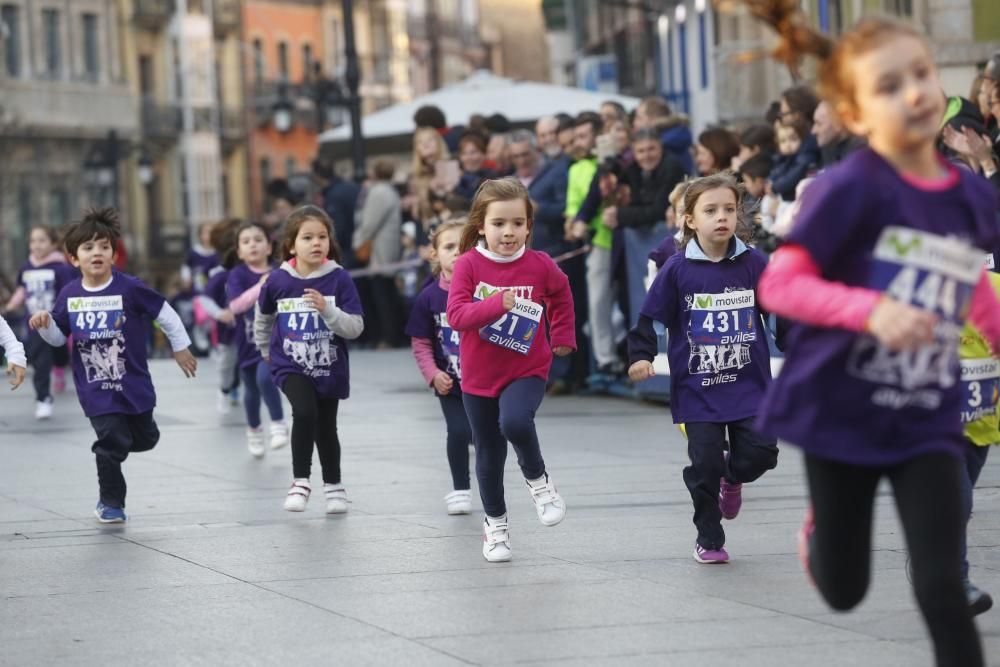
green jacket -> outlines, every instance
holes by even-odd
[[[568,173],[567,202],[565,212],[566,216],[570,218],[574,217],[581,207],[590,189],[591,183],[597,171],[597,162],[595,157],[578,160],[571,166]],[[597,214],[589,223],[594,234],[591,242],[592,246],[610,250],[612,246],[612,230],[603,224],[603,206]]]

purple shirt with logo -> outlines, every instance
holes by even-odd
[[[81,279],[73,280],[61,290],[51,313],[52,319],[65,336],[73,336],[72,357],[74,380],[81,405],[87,418],[108,414],[140,414],[153,410],[157,401],[147,365],[147,339],[151,321],[158,317],[166,299],[135,277],[114,271],[111,283],[100,291],[89,291],[83,287]]]
[[[203,292],[211,273],[212,269],[219,265],[219,260],[218,256],[215,252],[209,251],[206,255],[193,248],[188,253],[185,264],[191,269],[192,283],[192,289],[195,293],[199,293]]]
[[[922,188],[905,181],[885,160],[869,149],[861,149],[822,175],[803,193],[802,205],[789,241],[805,248],[817,263],[825,280],[872,288],[939,316],[934,341],[913,352],[891,352],[867,334],[795,324],[789,332],[785,365],[762,401],[759,428],[798,445],[813,456],[859,465],[894,465],[929,452],[960,453],[962,444],[961,401],[958,354],[959,335],[984,263],[984,252],[998,245],[997,195],[986,180],[960,169],[949,187]]]
[[[459,334],[449,326],[446,313],[448,292],[440,286],[440,281],[436,279],[424,288],[418,296],[412,310],[405,332],[408,336],[432,340],[434,357],[437,368],[448,373],[455,382],[459,382],[461,377],[459,357]]]
[[[18,284],[25,288],[25,307],[30,315],[42,311],[52,311],[56,297],[63,287],[79,276],[78,271],[64,262],[56,261],[36,266],[29,262],[23,264],[18,275]]]
[[[306,279],[292,275],[283,268],[272,272],[261,290],[258,303],[261,313],[277,317],[270,341],[270,365],[275,384],[281,388],[289,375],[302,375],[311,379],[319,396],[343,399],[349,398],[349,362],[346,341],[329,330],[321,314],[303,301],[305,289],[314,289],[340,310],[352,315],[363,315],[362,307],[355,285],[346,270],[338,267],[327,274]]]
[[[671,387],[671,412],[676,423],[699,422],[727,423],[756,416],[760,399],[771,380],[769,351],[756,295],[757,283],[767,263],[765,255],[733,238],[728,256],[720,262],[711,262],[692,239],[684,250],[671,256],[652,283],[640,313],[667,326]]]
[[[235,339],[237,346],[238,364],[241,369],[253,366],[260,362],[262,358],[253,341],[254,309],[252,308],[235,316]],[[232,301],[249,289],[255,286],[266,273],[257,273],[241,262],[229,271],[226,280],[226,294],[228,301]]]

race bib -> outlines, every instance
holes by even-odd
[[[994,253],[987,253],[985,257],[984,265],[987,270],[993,271],[996,269],[996,265]]]
[[[51,311],[54,306],[56,273],[53,269],[35,269],[22,272],[22,280],[25,286],[26,298],[26,306],[30,314],[42,311]]]
[[[330,374],[330,368],[337,359],[336,349],[332,340],[333,335],[322,316],[304,298],[282,299],[277,301],[278,327],[282,343],[282,350],[286,356],[309,376],[314,377],[326,376]],[[327,305],[336,305],[335,297],[329,296],[325,298]]]
[[[721,384],[735,382],[737,378],[735,372],[751,364],[751,344],[757,340],[757,312],[755,306],[755,295],[753,289],[711,294],[695,294],[690,297],[690,315],[688,336],[690,348],[689,363],[689,372],[694,375],[713,375],[711,382]]]
[[[122,390],[121,380],[125,375],[125,343],[124,332],[125,318],[122,295],[76,297],[68,299],[68,311],[70,326],[76,346],[88,383],[102,382],[101,389]]]
[[[526,355],[530,350],[539,328],[543,310],[542,305],[526,299],[516,298],[514,307],[493,323],[480,330],[480,338],[501,347]]]
[[[444,357],[447,361],[448,371],[460,379],[461,378],[459,361],[460,341],[459,333],[450,327],[448,321],[447,316],[445,312],[441,312],[436,316],[438,327],[439,342]]]
[[[961,418],[963,424],[974,422],[988,416],[992,416],[996,414],[998,402],[1000,398],[1000,362],[995,359],[987,358],[985,359],[964,359],[960,360],[961,368],[961,379],[963,391],[963,398]]]

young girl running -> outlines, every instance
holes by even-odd
[[[210,270],[203,293],[197,296],[195,302],[196,317],[215,322],[214,341],[217,355],[220,391],[217,395],[217,412],[226,415],[237,402],[240,373],[237,363],[235,316],[228,307],[229,301],[226,294],[226,286],[230,268],[236,264],[236,233],[241,223],[235,220],[228,220],[213,227],[211,235],[212,245],[222,262]]]
[[[881,477],[890,479],[910,555],[916,596],[933,641],[938,665],[982,666],[982,647],[963,591],[960,544],[964,527],[959,479],[962,438],[958,346],[962,322],[968,316],[995,350],[1000,339],[1000,308],[983,269],[983,252],[997,246],[997,195],[986,180],[948,165],[934,148],[945,103],[929,46],[913,28],[887,19],[866,19],[844,34],[834,46],[817,34],[804,42],[825,59],[820,68],[821,90],[853,135],[868,137],[868,145],[818,177],[806,191],[788,244],[776,252],[758,287],[762,305],[774,314],[798,321],[791,332],[783,370],[771,385],[761,405],[759,428],[803,448],[811,503],[800,541],[801,554],[816,585],[830,606],[844,611],[857,605],[869,587],[873,498]],[[787,38],[791,49],[803,43],[799,32]],[[804,20],[783,22],[806,30]]]
[[[361,303],[352,279],[339,263],[340,255],[331,219],[322,209],[309,205],[294,210],[285,221],[282,247],[283,265],[271,274],[261,289],[256,309],[255,342],[271,366],[274,379],[292,404],[292,455],[294,479],[283,504],[286,511],[304,511],[311,492],[309,481],[314,442],[321,462],[327,514],[343,513],[348,510],[347,494],[341,482],[341,450],[337,429],[338,402],[349,397],[349,367],[346,340],[356,339],[362,332],[364,325]]]
[[[34,226],[29,237],[29,257],[19,272],[17,289],[7,304],[5,310],[13,310],[25,305],[29,317],[38,312],[51,310],[57,295],[62,288],[76,277],[77,273],[66,261],[65,257],[58,249],[58,238],[54,229],[46,226]],[[27,358],[34,371],[33,382],[36,395],[35,419],[44,420],[53,415],[53,399],[51,391],[51,376],[58,360],[60,376],[68,361],[68,354],[65,348],[54,348],[43,341],[37,331],[30,331],[26,346]]]
[[[247,437],[248,450],[256,459],[265,455],[264,435],[260,415],[260,405],[262,398],[271,416],[270,445],[273,450],[288,444],[288,431],[283,419],[283,408],[280,394],[274,384],[268,364],[262,358],[254,342],[253,326],[254,320],[253,308],[264,280],[271,271],[270,258],[272,247],[264,227],[255,221],[242,224],[237,233],[236,252],[241,263],[234,266],[227,277],[226,292],[230,302],[229,309],[236,317],[236,335],[238,363],[244,387],[244,405],[248,422]]]
[[[0,315],[0,346],[3,350],[7,363],[6,373],[10,376],[9,380],[12,390],[17,389],[23,382],[26,372],[27,360],[24,347],[18,340],[5,319]]]
[[[575,349],[573,302],[567,279],[548,255],[527,248],[532,226],[532,205],[526,188],[514,177],[485,181],[479,188],[461,238],[460,251],[464,254],[456,261],[446,312],[449,325],[460,334],[463,403],[472,428],[476,452],[476,473],[485,514],[483,555],[490,562],[508,561],[511,557],[503,482],[508,439],[514,447],[540,522],[550,527],[564,520],[566,506],[544,466],[533,418],[542,401],[553,354],[564,357]]]
[[[453,481],[453,490],[445,498],[448,513],[454,515],[471,513],[469,462],[469,444],[472,440],[472,433],[463,403],[459,354],[459,333],[450,327],[446,311],[449,291],[465,220],[458,219],[442,223],[431,236],[432,251],[431,255],[435,277],[421,292],[415,302],[405,331],[411,338],[412,350],[424,379],[438,396],[447,426],[447,454]]]
[[[660,321],[667,327],[671,386],[671,409],[674,422],[685,425],[690,463],[682,473],[694,504],[694,522],[698,533],[693,557],[700,563],[725,563],[729,561],[721,519],[735,519],[742,505],[742,484],[752,482],[777,465],[777,440],[759,434],[753,427],[759,399],[771,380],[769,352],[756,295],[757,283],[768,259],[736,235],[749,229],[743,222],[743,189],[730,172],[722,172],[692,181],[682,198],[683,250],[670,257],[654,281],[643,304],[638,323],[629,336],[630,376],[634,382],[651,378],[658,344],[652,321]]]

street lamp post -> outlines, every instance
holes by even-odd
[[[354,180],[358,183],[364,182],[366,175],[365,161],[361,121],[361,112],[359,92],[360,73],[355,43],[353,16],[353,0],[342,0],[342,8],[345,36],[346,80],[349,95],[347,100],[351,119],[352,136],[351,140],[352,150],[352,159],[354,170]]]

